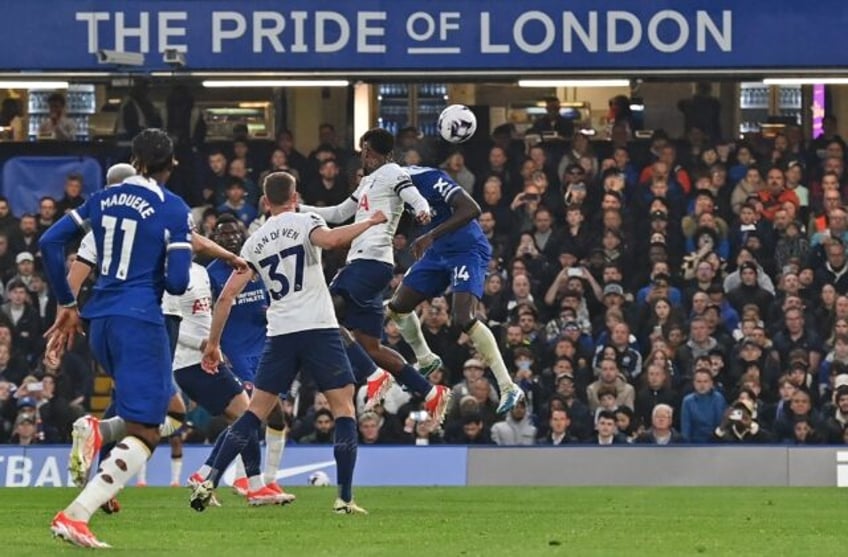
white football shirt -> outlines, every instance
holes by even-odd
[[[347,260],[348,262],[359,259],[375,260],[394,265],[393,248],[393,240],[404,209],[404,202],[399,196],[399,192],[404,188],[413,186],[410,175],[396,163],[387,163],[362,178],[359,186],[352,196],[358,203],[354,221],[359,222],[367,219],[379,209],[387,216],[387,222],[371,227],[353,241],[349,250]]]
[[[90,231],[85,234],[77,251],[77,258],[90,265],[96,269],[98,264],[98,257],[97,248],[93,232]],[[163,314],[182,318],[182,314],[177,296],[170,295],[166,291],[163,296],[162,305]]]
[[[210,279],[206,268],[197,263],[193,262],[190,269],[190,278],[188,287],[184,294],[177,296],[165,293],[163,297],[163,307],[174,306],[182,317],[177,345],[174,356],[173,370],[178,370],[201,363],[202,356],[201,347],[203,341],[207,338],[211,327],[212,317],[212,296]]]
[[[265,223],[246,240],[241,252],[241,257],[248,261],[262,279],[271,299],[267,314],[267,336],[276,336],[310,330],[337,329],[338,325],[330,293],[326,284],[321,263],[321,249],[311,243],[309,236],[315,228],[326,227],[324,219],[313,213],[285,212],[267,219]]]

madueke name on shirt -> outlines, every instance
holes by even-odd
[[[118,195],[107,196],[101,199],[101,211],[109,207],[120,206],[125,206],[137,211],[143,220],[155,214],[155,210],[150,204],[140,196],[131,194],[122,193]]]

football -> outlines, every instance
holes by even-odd
[[[308,476],[308,484],[314,486],[330,486],[330,480],[328,476],[325,472],[321,471],[316,471]]]
[[[438,127],[441,137],[445,140],[451,143],[461,143],[466,141],[472,137],[476,131],[477,125],[477,121],[475,115],[467,106],[456,104],[446,107],[440,114],[438,121]]]

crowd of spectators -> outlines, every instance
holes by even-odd
[[[659,130],[647,141],[633,141],[625,123],[613,126],[610,141],[593,141],[578,132],[563,140],[528,145],[508,124],[449,152],[409,128],[399,131],[395,159],[402,163],[440,166],[477,200],[482,210],[479,221],[494,251],[478,317],[494,329],[506,362],[527,398],[506,416],[495,415],[498,398],[490,374],[466,335],[450,323],[450,296],[433,299],[419,307],[425,338],[445,364],[429,380],[452,386],[454,397],[445,425],[437,427],[416,398],[396,387],[376,409],[358,416],[362,443],[437,444],[442,443],[518,445],[578,443],[848,443],[848,233],[846,147],[830,116],[820,137],[805,143],[799,128],[790,126],[774,138],[737,142],[721,141],[692,126],[684,138],[672,139]],[[6,202],[0,198],[0,274],[6,299],[0,312],[0,444],[68,441],[71,421],[87,409],[95,373],[83,339],[58,362],[44,358],[42,334],[53,320],[55,305],[39,269],[38,236],[64,212],[82,203],[80,177],[71,175],[63,199],[42,198],[38,214],[13,217]],[[322,124],[319,145],[306,155],[297,150],[292,132],[282,131],[268,150],[242,138],[204,149],[197,180],[188,186],[199,231],[208,235],[221,213],[232,213],[252,232],[264,221],[259,188],[266,173],[283,169],[298,176],[303,201],[318,206],[343,202],[363,176],[355,153],[344,148],[332,125]],[[333,424],[326,400],[307,383],[296,385],[287,403],[295,443],[330,443]],[[414,260],[408,249],[416,232],[406,218],[395,238],[395,287]],[[221,423],[195,408],[186,436],[191,442],[213,440]],[[415,356],[392,323],[386,322],[384,342],[412,361]],[[344,262],[344,253],[327,253],[323,259],[328,280]]]

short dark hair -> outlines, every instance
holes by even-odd
[[[135,136],[132,141],[132,154],[136,168],[140,174],[147,176],[173,168],[173,142],[165,131],[155,128],[150,128],[142,131]]]
[[[603,410],[598,413],[597,420],[598,423],[603,419],[611,420],[614,422],[616,421],[616,417],[614,412],[607,410]]]
[[[9,292],[16,289],[20,288],[27,289],[26,285],[22,281],[18,280],[14,280],[9,284],[7,288]]]
[[[263,190],[266,198],[270,204],[278,206],[285,205],[292,197],[296,191],[296,180],[293,175],[286,172],[274,172],[267,175],[263,182]]]
[[[83,175],[77,172],[71,172],[66,175],[66,181],[76,181],[80,183],[83,183]]]
[[[364,133],[361,139],[361,144],[367,142],[370,148],[380,154],[387,156],[394,150],[394,136],[386,130],[381,128],[373,128]]]

